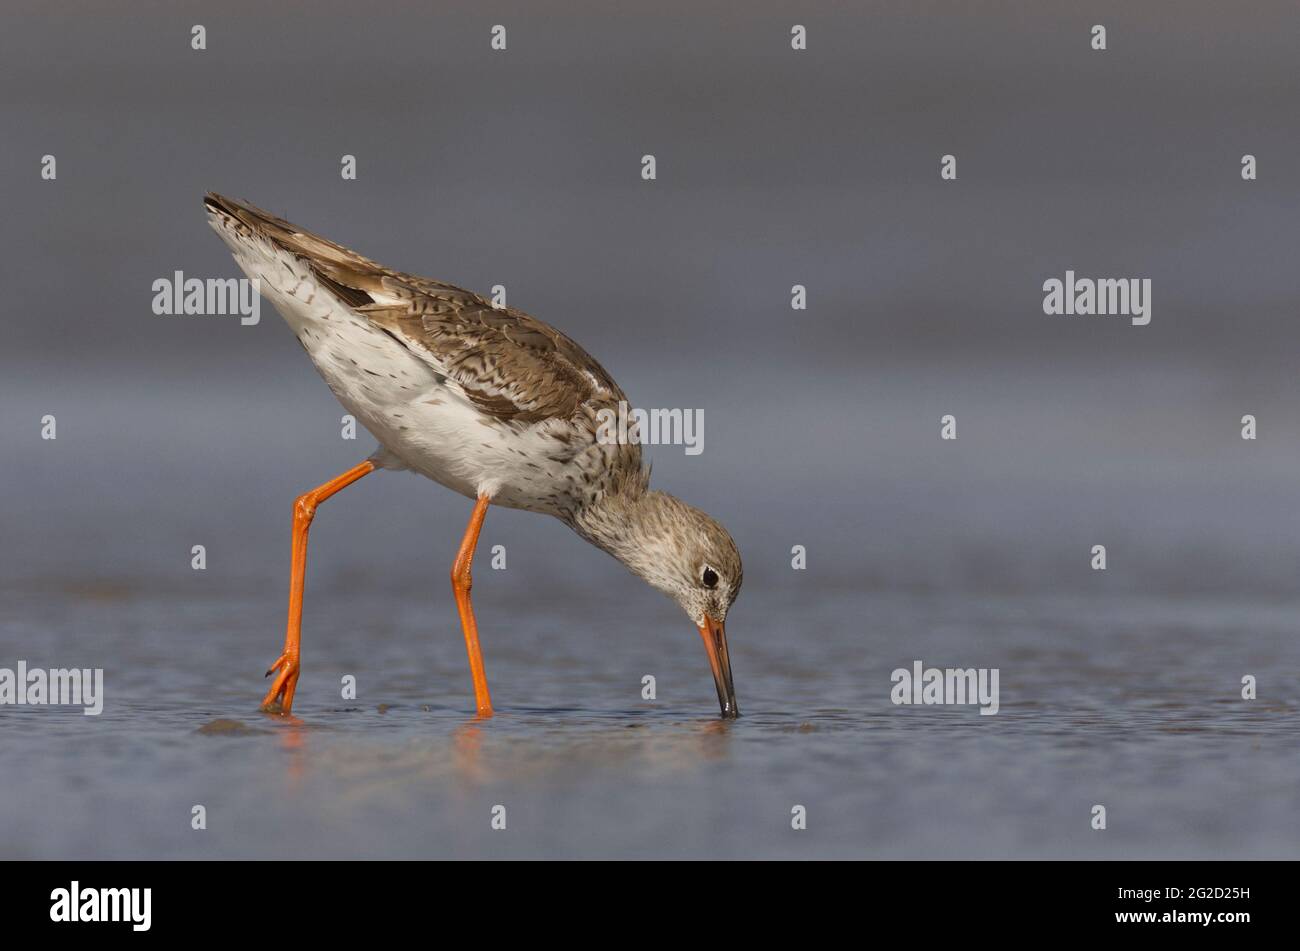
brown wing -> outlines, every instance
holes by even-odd
[[[481,411],[503,421],[530,424],[550,418],[571,418],[586,404],[614,404],[627,398],[602,366],[573,340],[547,324],[515,309],[499,309],[474,293],[449,284],[388,269],[337,244],[250,205],[210,194],[207,201],[254,231],[304,259],[325,287],[458,384]]]
[[[505,421],[531,423],[550,418],[572,418],[584,404],[616,403],[626,396],[595,359],[562,332],[517,310],[496,308],[476,294],[451,285],[403,274],[384,275],[382,295],[356,309],[416,351],[427,354],[441,371],[461,385],[467,395],[483,412]]]

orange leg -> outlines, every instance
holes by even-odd
[[[308,538],[308,531],[316,509],[319,504],[374,470],[376,465],[367,460],[328,482],[298,497],[294,503],[293,516],[291,577],[285,650],[267,672],[267,676],[279,672],[262,704],[263,712],[289,714],[299,676],[300,640]]]
[[[452,585],[464,633],[475,693],[477,713],[478,717],[492,717],[493,711],[479,643],[476,622],[473,614],[470,593],[472,584],[471,567],[476,547],[490,499],[481,496],[477,500],[451,572]]]

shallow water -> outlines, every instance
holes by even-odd
[[[746,584],[727,624],[742,719],[721,723],[700,638],[678,609],[550,518],[490,510],[475,571],[475,602],[497,717],[478,724],[447,573],[470,503],[409,474],[372,475],[321,508],[312,531],[296,723],[257,714],[265,669],[283,645],[290,500],[371,448],[338,440],[337,411],[309,367],[274,386],[172,388],[88,378],[80,387],[9,376],[0,424],[35,441],[33,421],[53,402],[61,434],[5,468],[0,538],[0,667],[104,667],[106,702],[99,718],[60,708],[0,707],[0,857],[1293,857],[1300,774],[1296,751],[1300,530],[1288,478],[1300,439],[1240,449],[1208,440],[1224,408],[1195,402],[1197,377],[1166,379],[1161,405],[1182,405],[1188,424],[1139,449],[1114,448],[1113,412],[1060,416],[1042,404],[983,396],[982,411],[1004,422],[946,449],[913,418],[942,372],[819,379],[829,393],[881,390],[865,438],[846,444],[837,435],[864,428],[857,402],[819,405],[816,428],[780,422],[815,416],[735,377],[737,407],[698,461],[659,447],[654,481],[723,518],[745,554]],[[894,706],[890,671],[924,665],[999,668],[1000,713],[981,717],[976,707]],[[1104,398],[1111,388],[1061,375],[1054,386]],[[1108,543],[1107,571],[1088,569],[1090,545]],[[1239,699],[1244,674],[1258,677],[1259,700]],[[808,547],[808,570],[790,569],[794,543]],[[1107,807],[1108,829],[1090,829],[1093,805]],[[207,569],[191,570],[192,545],[206,545]],[[807,807],[807,830],[791,830],[793,806]],[[194,805],[206,807],[207,830],[189,828]],[[341,698],[343,676],[357,677],[358,699]],[[506,546],[507,570],[490,568],[495,545]],[[657,700],[641,699],[644,675],[656,677]],[[490,827],[495,805],[506,806],[506,830]],[[790,451],[770,451],[772,424]]]
[[[529,610],[487,571],[476,587],[497,717],[474,722],[468,675],[450,597],[354,589],[326,577],[309,589],[304,668],[293,723],[253,712],[264,685],[256,670],[279,651],[281,599],[273,596],[160,597],[127,587],[9,594],[8,643],[25,642],[33,666],[72,656],[105,669],[108,703],[98,719],[64,709],[4,708],[0,723],[6,794],[0,800],[0,854],[10,858],[89,857],[978,857],[1293,856],[1290,829],[1300,798],[1294,706],[1271,700],[1277,677],[1261,676],[1261,700],[1239,700],[1238,672],[1300,669],[1291,620],[1298,605],[1123,598],[989,598],[837,592],[778,597],[757,593],[731,623],[741,720],[719,721],[699,637],[665,605],[615,631],[589,623],[619,614],[620,601],[594,594],[584,610],[557,600]],[[889,700],[890,670],[915,660],[1001,668],[999,714],[981,717],[975,707],[895,707]],[[358,679],[359,700],[340,700],[340,677]],[[657,677],[658,700],[640,700],[640,677]],[[1108,830],[1090,830],[1090,809],[1107,806]],[[189,828],[194,804],[207,807],[207,830]],[[789,828],[795,804],[807,808],[807,830]],[[506,830],[489,825],[497,804],[506,806]]]

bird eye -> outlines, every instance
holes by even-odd
[[[705,567],[702,576],[702,582],[705,587],[710,589],[715,588],[719,580],[718,574],[711,567]]]

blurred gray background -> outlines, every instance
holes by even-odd
[[[752,579],[789,584],[789,544],[808,544],[816,572],[877,585],[989,584],[984,568],[1024,586],[1098,585],[1079,552],[1104,538],[1115,552],[1106,585],[1291,589],[1300,557],[1292,481],[1300,446],[1296,397],[1300,133],[1288,114],[1300,90],[1292,4],[1216,5],[1034,4],[713,7],[672,3],[614,13],[601,4],[384,5],[384,13],[347,3],[278,10],[261,5],[141,4],[112,16],[95,4],[12,4],[0,48],[6,147],[0,155],[7,318],[3,326],[6,577],[59,567],[171,570],[199,534],[215,553],[205,582],[281,568],[288,499],[370,450],[338,439],[338,409],[271,308],[257,328],[218,318],[160,318],[150,311],[154,278],[239,274],[204,221],[199,198],[208,189],[246,198],[393,266],[482,290],[505,283],[512,303],[566,330],[602,360],[639,405],[704,408],[705,454],[653,450],[658,480],[719,515],[741,539]],[[416,555],[461,527],[465,505],[400,476],[331,508],[330,523],[391,528],[415,504],[423,520],[376,536],[399,549],[376,572],[424,574]],[[1041,283],[1071,267],[1081,275],[1151,277],[1153,323],[1043,316]],[[556,543],[557,527],[506,512],[492,518],[523,554]],[[615,569],[565,539],[565,578]],[[488,28],[501,21],[510,31],[507,53],[488,50]],[[57,445],[36,439],[43,414],[59,417]],[[807,24],[810,50],[790,51],[789,24]],[[959,417],[957,443],[937,439],[940,415]],[[1091,23],[1109,26],[1109,50],[1089,49]],[[658,156],[659,181],[640,181],[641,154]],[[1259,417],[1259,441],[1238,438],[1243,413]],[[1257,154],[1261,179],[1243,183],[1238,161]],[[942,154],[958,156],[958,181],[938,179]],[[791,284],[808,286],[808,311],[789,309]],[[189,49],[191,23],[208,27],[208,50]],[[59,180],[40,181],[39,159],[57,155]],[[339,177],[342,154],[358,156],[358,180]]]
[[[150,308],[155,278],[240,276],[201,212],[207,189],[246,199],[389,265],[482,291],[504,283],[510,303],[565,330],[604,363],[638,405],[704,409],[704,454],[652,447],[656,482],[722,519],[745,554],[747,584],[730,624],[742,708],[799,723],[826,709],[906,716],[887,703],[889,669],[912,661],[992,665],[1059,714],[1134,676],[1112,699],[1120,709],[1160,689],[1190,705],[1233,698],[1242,672],[1266,677],[1272,703],[1289,704],[1297,682],[1291,620],[1300,558],[1298,351],[1300,200],[1300,18],[1293,3],[698,3],[266,4],[9,2],[0,31],[0,236],[5,298],[0,332],[0,663],[100,666],[143,706],[173,690],[174,709],[246,717],[281,641],[291,499],[370,453],[372,441],[339,439],[340,409],[270,305],[255,328],[226,317],[155,317]],[[682,663],[681,715],[706,717],[711,700],[703,654],[678,611],[554,521],[493,509],[482,542],[508,546],[509,570],[475,574],[489,672],[501,703],[630,704],[645,663]],[[395,655],[373,663],[372,682],[463,708],[467,682],[446,577],[469,502],[410,475],[379,474],[328,503],[312,531],[302,703],[329,701],[332,650],[342,671],[367,663],[366,638],[392,637]],[[1153,280],[1153,322],[1044,316],[1041,283],[1065,273]],[[1088,844],[1048,839],[935,840],[932,854],[1068,854]],[[1255,819],[1232,838],[1246,854],[1280,848],[1243,786],[1223,794]],[[1191,820],[1132,847],[1141,854],[1210,848]],[[880,827],[930,829],[901,785],[898,816]],[[16,815],[30,818],[58,783],[35,779]],[[755,855],[743,845],[695,836],[707,852]],[[1112,664],[1061,687],[1062,666]],[[1091,545],[1108,546],[1109,570],[1088,569]],[[1176,666],[1194,647],[1207,665],[1194,676]],[[807,25],[809,50],[790,50],[791,24]],[[791,545],[808,547],[808,571],[789,570]],[[1258,156],[1259,181],[1241,181],[1242,154]],[[943,414],[957,415],[958,441],[938,439]],[[488,49],[495,23],[508,27],[508,52]],[[943,154],[957,156],[958,181],[939,180]],[[793,283],[808,286],[808,310],[790,310]],[[658,828],[608,851],[636,855]],[[658,181],[640,180],[642,154],[657,156]],[[1091,24],[1108,27],[1108,50],[1090,49]],[[1170,790],[1137,782],[1153,811]],[[1245,413],[1259,418],[1258,441],[1239,438]],[[40,440],[42,415],[58,417],[58,440]],[[340,179],[341,155],[357,156],[358,180]],[[208,570],[190,570],[193,544],[207,546]],[[193,23],[207,27],[207,51],[189,48]],[[57,156],[57,181],[39,177],[45,153]],[[563,844],[536,842],[524,854],[564,854]],[[20,836],[11,853],[44,854]],[[1001,605],[981,629],[979,604]],[[256,854],[253,836],[228,854]],[[894,855],[926,852],[901,839]]]

